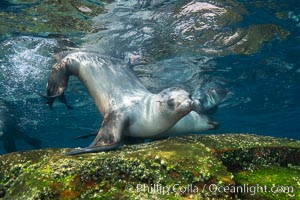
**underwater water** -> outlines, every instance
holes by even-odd
[[[127,62],[150,91],[157,92],[167,87],[179,86],[189,91],[196,97],[204,93],[211,88],[225,88],[231,91],[212,118],[221,124],[218,129],[205,132],[210,134],[229,133],[249,133],[279,137],[285,137],[299,140],[300,92],[300,2],[295,0],[248,1],[244,0],[224,1],[218,0],[194,1],[188,0],[116,1],[103,2],[97,1],[65,1],[64,5],[58,5],[50,1],[8,1],[1,1],[0,10],[0,97],[15,105],[13,111],[18,120],[18,126],[29,135],[42,139],[42,148],[75,147],[85,147],[91,142],[92,138],[85,140],[72,140],[77,136],[95,131],[101,126],[101,117],[90,96],[82,84],[75,77],[71,78],[66,95],[69,103],[75,109],[69,110],[62,104],[56,101],[53,111],[49,109],[42,98],[37,93],[45,93],[47,80],[58,53],[76,50],[92,51],[118,58]],[[33,148],[22,141],[17,141],[17,150],[24,150]],[[5,153],[1,144],[0,153]],[[91,10],[84,10],[82,6],[85,6]]]

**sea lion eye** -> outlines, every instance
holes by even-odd
[[[171,98],[167,100],[167,105],[170,107],[174,107],[175,103],[175,100],[172,98]]]

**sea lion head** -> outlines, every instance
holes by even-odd
[[[159,94],[160,101],[157,102],[160,104],[160,109],[162,113],[171,116],[175,116],[178,118],[180,118],[187,114],[192,110],[193,106],[193,101],[191,98],[191,94],[188,92],[180,88],[176,87],[172,87],[164,90],[161,92]]]

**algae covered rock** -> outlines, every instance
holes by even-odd
[[[299,165],[300,155],[300,141],[244,134],[226,134],[222,135],[193,135],[181,137],[177,137],[135,145],[127,145],[118,150],[114,151],[79,155],[75,156],[63,156],[67,149],[47,149],[7,154],[0,157],[0,198],[9,199],[149,199],[203,199],[207,198],[236,199],[246,198],[257,199],[295,199],[300,198],[300,169]]]
[[[97,0],[92,2],[87,0],[67,0],[63,1],[57,0],[46,0],[42,1],[32,0],[17,0],[12,1],[11,6],[14,6],[15,12],[8,10],[0,11],[0,33],[3,35],[12,33],[40,35],[44,35],[44,36],[57,34],[70,36],[71,35],[88,32],[91,25],[89,20],[93,17],[98,15],[104,11],[105,7],[103,2]]]

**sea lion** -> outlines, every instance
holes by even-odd
[[[7,153],[17,151],[15,143],[16,138],[17,139],[22,139],[27,143],[32,146],[36,148],[40,148],[41,142],[39,139],[31,137],[24,133],[20,131],[18,127],[17,126],[17,122],[15,118],[13,110],[9,104],[5,101],[1,99],[0,100],[0,139],[3,143],[5,149]]]
[[[204,117],[193,111],[191,116],[184,117],[192,111],[194,102],[189,92],[177,87],[168,88],[157,94],[149,92],[134,73],[128,67],[120,61],[109,57],[103,56],[94,53],[76,52],[68,55],[54,66],[47,83],[47,96],[44,96],[51,108],[53,103],[56,98],[68,106],[64,93],[67,87],[69,76],[74,75],[85,85],[94,100],[96,105],[103,117],[103,121],[95,139],[88,147],[66,153],[69,155],[109,150],[117,148],[122,142],[123,136],[142,137],[144,138],[157,136],[168,131],[172,126],[175,131],[177,126],[182,129],[184,125],[189,123],[193,124],[192,130],[204,130],[216,128],[217,124],[211,121],[208,117]],[[184,118],[182,122],[177,125],[175,125],[181,118]],[[202,122],[197,126],[198,121]]]

